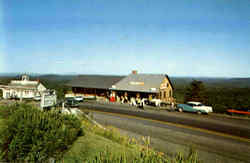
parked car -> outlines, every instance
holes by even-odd
[[[227,112],[231,114],[237,114],[246,115],[250,115],[250,109],[246,108],[241,108],[239,109],[228,109]]]
[[[212,112],[213,112],[213,110],[211,106],[207,106],[203,104],[200,102],[195,102],[191,101],[186,103],[194,108],[205,110],[207,113]]]
[[[74,97],[68,97],[70,98],[66,98],[65,102],[65,106],[68,107],[79,107],[79,102],[77,100],[76,101]]]
[[[85,95],[84,94],[83,99],[90,100],[96,100],[96,96],[92,95]]]
[[[177,110],[180,112],[185,111],[190,112],[194,112],[200,114],[204,113],[205,114],[209,114],[207,113],[213,112],[213,111],[212,107],[208,106],[206,106],[203,104],[199,102],[188,102],[185,104],[177,104]]]
[[[36,96],[32,98],[36,101],[40,101],[41,100],[41,96]]]
[[[83,97],[81,96],[77,96],[73,98],[75,99],[75,100],[79,102],[83,102]]]

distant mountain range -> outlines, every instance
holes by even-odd
[[[19,72],[21,73],[15,72],[17,73],[0,73],[0,77],[3,76],[8,77],[12,77],[21,76],[22,74],[26,74],[30,76],[44,76],[49,75],[62,76],[66,76],[70,75],[68,76],[79,75],[77,73],[73,73],[59,74],[50,73],[46,74],[40,73],[23,73]]]
[[[250,78],[227,78],[219,77],[221,78],[215,77],[170,77],[170,79],[173,84],[175,88],[185,87],[189,85],[193,80],[197,80],[201,81],[208,87],[226,87],[239,88],[243,88],[247,87],[250,88]],[[73,78],[77,76],[77,74],[67,74],[63,75],[59,74],[46,74],[32,73],[28,73],[31,77],[32,78],[44,79],[54,81],[60,81],[64,80],[68,81],[73,79]],[[19,75],[23,73],[0,73],[0,78],[6,77],[11,78],[11,77],[15,78],[21,76]]]
[[[201,81],[206,85],[204,86],[211,87],[226,87],[239,88],[243,88],[247,87],[250,88],[250,78],[222,78],[224,77],[219,78],[213,77],[215,78],[209,77],[210,78],[200,77],[172,77],[170,78],[174,86],[179,87],[181,86],[182,87],[188,86],[193,80],[197,80]]]

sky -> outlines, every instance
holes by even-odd
[[[0,73],[11,73],[15,72],[26,73],[93,74],[105,74],[124,75],[128,74],[137,69],[139,73],[163,73],[172,76],[230,77],[250,77],[250,0],[244,0],[138,0],[22,0],[0,0]]]

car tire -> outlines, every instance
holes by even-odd
[[[197,111],[197,114],[201,115],[203,113],[201,111]]]
[[[179,113],[180,112],[183,112],[183,109],[182,108],[178,108]]]

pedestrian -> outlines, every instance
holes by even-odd
[[[139,105],[137,106],[141,109],[144,109],[144,100],[142,98],[142,101],[139,97],[138,102]]]
[[[173,101],[171,104],[171,110],[173,110],[174,112],[175,108],[175,103]]]
[[[134,97],[131,97],[131,101],[130,99],[131,103],[131,105],[134,106],[138,105],[136,103],[136,101]]]
[[[116,100],[119,104],[120,102],[120,98],[117,94]]]
[[[123,98],[125,97],[121,96],[121,103],[123,104],[125,99]]]
[[[127,96],[125,96],[124,99],[124,103],[128,103],[129,101]]]

